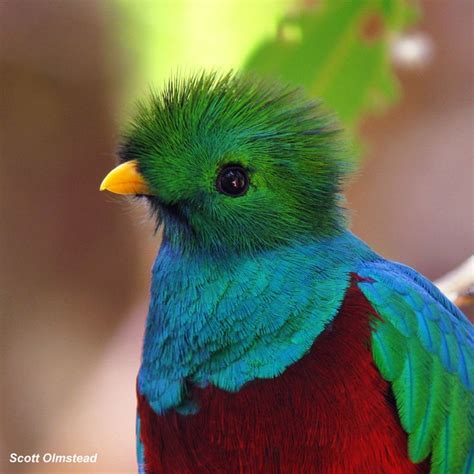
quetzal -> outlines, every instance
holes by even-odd
[[[474,472],[474,334],[472,324],[434,285],[410,267],[383,259],[348,230],[340,187],[350,167],[345,144],[334,118],[297,89],[239,74],[203,74],[184,79],[172,79],[162,92],[140,105],[135,118],[126,131],[118,154],[121,164],[105,177],[100,189],[146,197],[164,237],[152,271],[151,296],[138,381],[137,448],[140,472],[156,473],[347,473],[376,474],[427,472],[453,474]]]

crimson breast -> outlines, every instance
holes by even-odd
[[[370,346],[370,320],[377,316],[370,304],[357,287],[357,276],[354,277],[337,317],[316,340],[310,352],[275,379],[262,379],[251,382],[235,394],[211,386],[203,389],[191,388],[193,397],[197,399],[200,409],[196,415],[181,415],[173,411],[161,416],[155,414],[143,396],[138,395],[138,407],[141,420],[141,437],[144,447],[147,473],[229,473],[309,473],[346,474],[351,473],[372,474],[404,474],[429,472],[428,462],[415,465],[409,461],[407,453],[407,434],[401,429],[389,383],[383,380],[373,362]]]

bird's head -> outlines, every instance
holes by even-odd
[[[332,117],[322,112],[319,104],[306,100],[299,90],[245,76],[231,74],[224,76],[202,74],[185,80],[177,79],[170,81],[164,91],[140,105],[134,120],[125,132],[119,155],[121,164],[107,175],[100,187],[116,193],[146,196],[157,215],[159,224],[163,224],[166,238],[177,245],[190,249],[207,249],[214,252],[247,251],[278,246],[300,240],[330,236],[340,231],[344,224],[343,214],[339,207],[339,188],[347,167],[339,132]]]

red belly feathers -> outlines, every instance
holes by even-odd
[[[276,378],[257,380],[246,385],[236,394],[212,386],[192,389],[201,409],[194,415],[180,415],[173,411],[161,416],[154,413],[144,397],[138,395],[138,404],[141,421],[141,439],[144,445],[147,472],[171,474],[199,474],[203,473],[248,474],[300,474],[318,473],[325,474],[400,474],[423,473],[430,471],[428,461],[417,465],[409,461],[407,453],[407,436],[400,425],[389,383],[382,379],[373,361],[370,346],[370,321],[374,316],[374,310],[358,288],[355,277],[337,317],[316,340],[310,352]]]

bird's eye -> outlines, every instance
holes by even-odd
[[[216,183],[216,186],[219,192],[231,196],[236,197],[244,195],[247,191],[249,186],[249,176],[247,170],[240,166],[236,165],[231,165],[224,168],[219,172]]]

